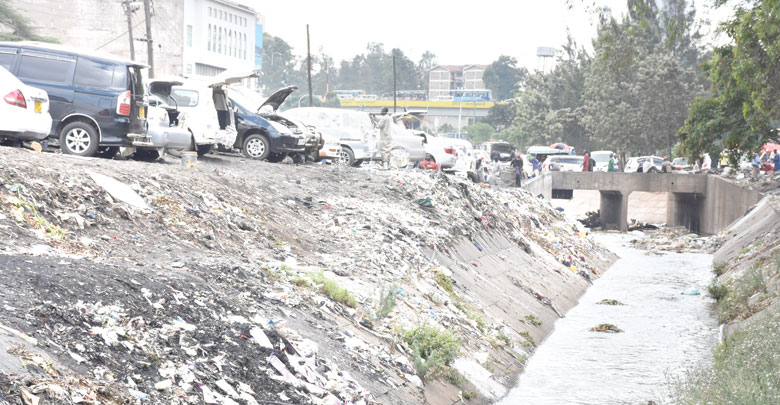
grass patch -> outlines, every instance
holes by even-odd
[[[730,321],[749,309],[748,299],[755,294],[761,292],[766,293],[766,287],[765,276],[770,277],[777,273],[777,269],[768,268],[770,274],[765,274],[764,269],[760,266],[753,266],[739,279],[734,281],[729,289],[727,294],[718,301],[719,322],[723,322]]]
[[[448,370],[450,365],[460,352],[461,340],[451,332],[441,331],[435,328],[424,325],[415,329],[403,332],[402,339],[411,349],[413,365],[417,374],[421,379],[426,380],[434,379],[445,375]]]
[[[440,270],[436,270],[434,273],[434,279],[439,286],[440,286],[451,295],[454,295],[454,286],[451,278],[446,275]]]
[[[476,392],[472,390],[466,390],[462,391],[462,396],[464,400],[470,400],[476,398]]]
[[[376,309],[376,314],[375,319],[380,319],[385,317],[391,313],[394,308],[396,304],[396,300],[395,291],[399,288],[395,285],[390,285],[389,288],[382,288],[379,295],[379,300],[378,305]]]
[[[530,332],[526,330],[519,333],[525,340],[520,344],[524,347],[531,347],[531,346],[535,347],[535,342],[533,337],[530,333]]]
[[[673,403],[692,404],[780,404],[780,336],[777,332],[780,328],[780,312],[776,309],[770,309],[767,318],[763,321],[731,336],[715,350],[713,367],[693,368],[687,371],[685,378],[677,382],[674,387],[676,399]]]
[[[37,208],[32,204],[16,196],[7,196],[0,200],[7,208],[12,217],[18,222],[22,222],[26,223],[31,227],[37,230],[42,230],[46,237],[56,240],[62,240],[67,236],[68,231],[56,225],[52,224],[38,212]]]
[[[499,330],[497,336],[498,339],[504,342],[505,346],[509,347],[510,345],[511,347],[511,341],[506,335],[503,330]]]
[[[725,273],[726,269],[726,263],[722,262],[717,262],[713,263],[713,273],[718,277]]]
[[[487,325],[483,317],[477,313],[474,309],[464,302],[464,300],[455,293],[454,284],[451,278],[438,269],[434,270],[434,281],[446,291],[453,302],[453,305],[465,314],[472,320],[476,322],[478,329],[483,332],[485,331]]]
[[[306,278],[299,276],[295,276],[292,280],[293,283],[300,287],[310,288],[311,286],[311,282]]]
[[[311,278],[314,283],[319,285],[321,291],[326,295],[335,301],[353,308],[357,307],[357,303],[355,299],[347,289],[340,287],[336,281],[331,279],[326,278],[322,272],[312,274]]]
[[[526,314],[525,317],[526,321],[527,321],[534,326],[538,326],[542,325],[542,321],[538,319],[535,315],[531,314]]]
[[[728,295],[729,291],[727,287],[719,283],[714,279],[708,288],[708,292],[709,296],[717,301],[720,301]]]

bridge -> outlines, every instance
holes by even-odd
[[[635,191],[668,193],[667,216],[667,226],[684,226],[694,232],[704,234],[715,234],[742,216],[761,199],[761,193],[738,185],[718,176],[698,174],[628,173],[582,172],[546,172],[540,176],[527,182],[522,187],[535,195],[542,195],[545,199],[560,198],[571,198],[574,190],[596,190],[600,192],[600,221],[603,229],[616,229],[627,232],[628,224],[628,196]]]

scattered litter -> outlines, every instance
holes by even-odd
[[[598,302],[597,303],[597,304],[602,305],[624,306],[625,304],[617,300],[611,299],[604,299]]]

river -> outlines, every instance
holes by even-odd
[[[554,332],[538,347],[515,386],[499,404],[646,404],[651,400],[661,404],[670,402],[670,379],[682,375],[685,369],[710,358],[718,337],[718,325],[712,310],[713,300],[706,296],[706,288],[713,276],[711,270],[712,256],[707,254],[681,253],[667,253],[659,256],[628,247],[628,241],[637,237],[624,234],[599,234],[597,239],[621,257],[581,298],[578,305],[557,321]],[[597,333],[588,330],[602,323],[611,323],[622,329],[623,333]],[[603,299],[615,299],[627,305],[623,306],[596,305]],[[697,296],[681,295],[690,287],[698,288],[702,294]]]

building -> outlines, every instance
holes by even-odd
[[[262,38],[263,19],[254,10],[238,2],[227,0],[152,0],[151,29],[152,33],[155,76],[211,77],[229,69],[246,71],[259,68],[256,64],[262,61],[256,54],[262,54],[262,43],[256,44],[256,38]],[[66,2],[54,0],[10,0],[11,6],[27,17],[38,34],[56,39],[63,44],[117,55],[148,64],[144,8],[142,1],[102,0],[71,0]],[[134,54],[132,56],[128,33],[128,25],[132,26]]]
[[[459,90],[485,91],[485,86],[482,79],[486,65],[438,65],[429,71],[429,100],[452,100],[463,95]],[[479,95],[486,101],[490,101],[490,98],[484,99],[486,97]]]

